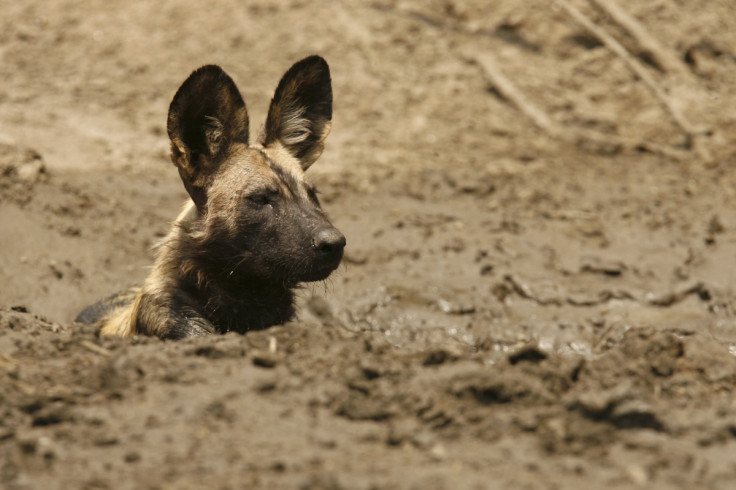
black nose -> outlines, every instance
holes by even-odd
[[[313,246],[320,254],[327,255],[332,255],[341,254],[346,244],[346,238],[335,228],[325,228],[317,233],[313,240]]]

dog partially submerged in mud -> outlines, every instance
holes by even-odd
[[[171,143],[171,157],[192,200],[186,204],[166,238],[159,244],[155,264],[143,284],[86,308],[76,319],[81,323],[101,323],[101,333],[122,336],[144,334],[173,339],[202,334],[260,329],[290,320],[294,313],[293,289],[301,282],[325,280],[340,264],[346,239],[324,215],[313,187],[305,181],[304,173],[321,154],[331,126],[332,94],[329,67],[321,57],[311,56],[296,63],[282,76],[271,102],[265,124],[254,144],[249,141],[249,120],[245,104],[233,80],[219,67],[211,65],[196,70],[179,88],[170,105],[167,127]]]

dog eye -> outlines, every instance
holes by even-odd
[[[247,199],[252,203],[260,207],[272,204],[272,200],[271,196],[267,193],[256,193],[248,196]]]
[[[320,206],[320,202],[318,198],[319,191],[315,188],[310,186],[307,190],[308,198],[318,206]]]

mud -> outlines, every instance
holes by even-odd
[[[498,1],[362,2],[220,2],[215,6],[189,2],[31,2],[4,2],[0,28],[0,488],[583,488],[732,488],[736,480],[736,404],[736,298],[734,265],[736,172],[736,12],[730,2],[619,1],[678,62],[663,69],[611,18],[584,1],[573,4],[623,44],[693,127],[692,145],[643,81],[556,3]],[[322,157],[309,172],[331,217],[348,239],[344,264],[327,282],[305,286],[299,293],[299,321],[258,332],[167,342],[152,338],[108,339],[71,320],[86,305],[143,279],[151,262],[151,246],[164,235],[186,195],[169,158],[164,117],[174,91],[193,69],[208,62],[223,65],[243,91],[253,121],[262,121],[276,80],[295,60],[319,52],[331,65],[335,102],[333,128]],[[494,85],[478,58],[488,53],[529,102],[546,113],[559,131],[540,129]]]

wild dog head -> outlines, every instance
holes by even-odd
[[[256,142],[249,140],[249,120],[246,106],[233,80],[220,67],[209,65],[198,69],[181,85],[170,106],[167,129],[171,142],[172,159],[196,208],[196,216],[190,226],[191,245],[189,266],[201,281],[208,280],[292,286],[299,282],[325,279],[340,264],[346,239],[330,222],[322,211],[314,187],[305,180],[305,172],[319,157],[331,127],[332,91],[328,65],[321,57],[312,56],[298,62],[287,71],[278,85],[270,105],[266,122]]]

